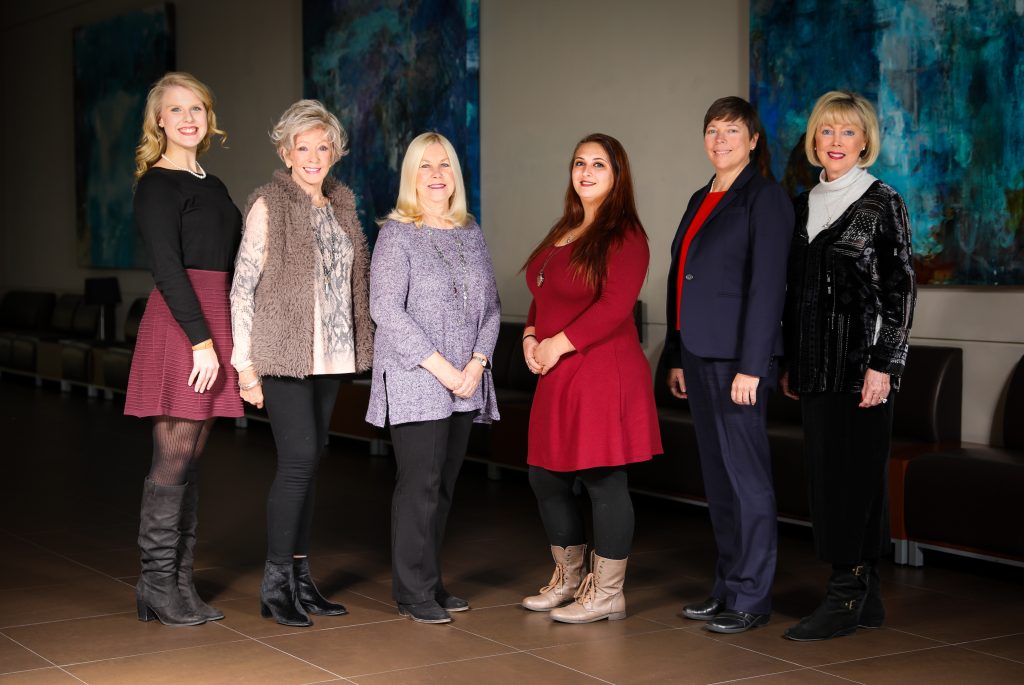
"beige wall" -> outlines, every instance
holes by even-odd
[[[690,193],[711,175],[701,149],[700,122],[707,105],[719,95],[747,93],[747,3],[743,0],[710,3],[673,0],[515,0],[481,0],[481,106],[484,228],[493,252],[506,318],[524,318],[529,301],[518,267],[558,214],[567,179],[566,164],[574,141],[597,129],[620,138],[632,158],[641,215],[651,239],[652,265],[642,296],[647,304],[649,355],[656,356],[665,331],[663,286],[668,266],[668,245]],[[39,0],[5,5],[2,39],[3,130],[8,131],[0,208],[0,289],[31,288],[80,291],[83,278],[94,273],[75,266],[71,28],[133,8],[152,6],[152,0]],[[176,0],[178,64],[214,85],[219,100],[218,111],[230,134],[229,150],[211,152],[206,165],[226,182],[238,204],[274,167],[276,162],[265,135],[277,114],[301,94],[301,2],[266,0]],[[962,346],[965,350],[964,438],[989,443],[994,412],[1013,365],[1024,352],[1024,290],[923,289],[914,330],[915,342]],[[148,290],[152,281],[145,272],[118,272],[127,300]]]

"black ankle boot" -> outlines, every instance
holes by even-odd
[[[813,613],[785,631],[784,638],[797,641],[813,641],[829,639],[854,633],[858,625],[865,596],[868,592],[867,569],[862,563],[856,566],[833,570],[825,599]]]
[[[177,581],[180,594],[191,611],[206,620],[219,620],[224,618],[223,612],[210,606],[198,595],[194,583],[194,551],[197,539],[196,535],[198,522],[198,486],[194,483],[187,483],[183,501],[181,519],[179,524],[178,565]]]
[[[299,602],[307,613],[317,615],[336,616],[348,614],[347,610],[343,605],[331,602],[322,596],[315,584],[310,572],[308,557],[295,558],[293,564]]]
[[[180,594],[177,582],[177,562],[179,538],[179,525],[185,486],[162,486],[146,478],[143,491],[138,542],[141,553],[141,564],[142,570],[136,589],[136,603],[139,621],[149,621],[155,619],[166,625],[185,626],[202,624],[206,620],[190,609]]]
[[[305,627],[313,624],[308,615],[298,601],[297,585],[292,561],[278,563],[266,560],[265,571],[261,586],[261,615],[266,618],[272,617],[279,624],[290,626]]]
[[[879,628],[883,625],[885,617],[885,611],[880,592],[880,578],[877,568],[877,562],[867,562],[867,581],[868,587],[859,621],[857,627],[870,629]]]

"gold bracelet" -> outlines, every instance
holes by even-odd
[[[212,339],[207,339],[197,344],[192,346],[192,350],[195,351],[214,348],[214,344]]]

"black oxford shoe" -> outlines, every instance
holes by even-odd
[[[745,632],[750,629],[765,625],[769,622],[770,614],[758,614],[728,609],[721,612],[706,624],[705,628],[712,632],[729,634]]]
[[[702,602],[683,606],[682,615],[686,618],[694,620],[708,621],[716,616],[725,609],[725,601],[714,597],[710,597]]]
[[[447,610],[443,608],[434,600],[428,600],[423,602],[411,604],[398,604],[398,611],[401,616],[408,617],[417,622],[435,624],[451,622],[451,618]]]
[[[449,612],[457,612],[466,611],[470,609],[468,601],[462,598],[450,594],[445,591],[434,596],[437,602],[443,609]]]

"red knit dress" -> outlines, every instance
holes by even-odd
[[[544,251],[527,266],[526,278],[533,297],[527,325],[534,325],[539,341],[563,331],[577,350],[562,357],[553,369],[540,378],[531,408],[527,463],[553,471],[566,472],[645,461],[662,452],[650,367],[639,342],[631,313],[648,270],[649,250],[645,236],[633,231],[608,256],[608,275],[600,297],[595,300],[595,291],[573,276],[568,264],[574,245]],[[543,286],[537,286],[537,275],[548,256]]]

